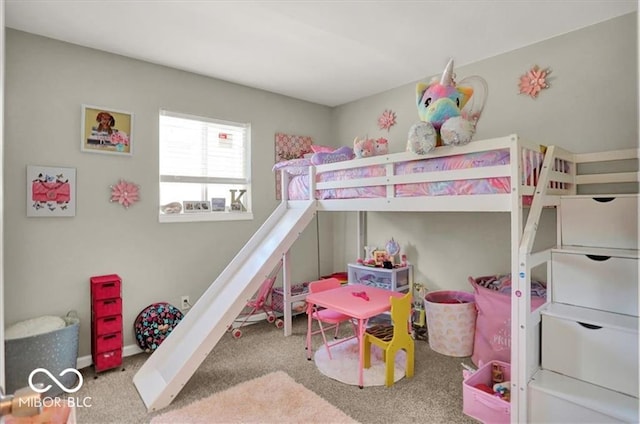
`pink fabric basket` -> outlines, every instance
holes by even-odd
[[[511,308],[510,279],[506,276],[501,277],[507,281],[507,286],[498,291],[484,287],[481,283],[490,279],[496,279],[496,275],[476,278],[469,277],[469,281],[474,290],[477,312],[473,351],[471,359],[476,366],[494,360],[511,363]],[[545,297],[535,296],[532,292],[531,299],[532,310],[536,309],[545,303]]]
[[[496,396],[483,391],[475,387],[477,384],[484,384],[490,387],[493,387],[492,374],[492,369],[494,365],[500,368],[503,373],[504,381],[510,381],[510,364],[499,361],[490,361],[473,373],[463,371],[464,380],[463,381],[463,413],[484,423],[509,423],[511,408],[509,402]]]

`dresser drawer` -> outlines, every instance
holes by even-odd
[[[560,202],[561,208],[562,244],[567,245],[625,249],[638,249],[638,195],[616,195],[611,197],[601,196],[583,196],[563,197]]]
[[[118,333],[107,334],[95,336],[95,352],[98,353],[113,351],[118,349],[122,349],[122,344],[123,340],[122,336],[122,332],[116,332]]]
[[[542,312],[542,368],[633,396],[638,398],[638,318],[592,310],[555,304],[551,309]]]
[[[95,354],[93,358],[95,370],[98,372],[106,370],[120,366],[122,363],[122,350],[120,349],[107,352],[103,352]]]
[[[638,316],[638,259],[634,258],[559,252],[553,251],[552,256],[552,285],[553,301],[556,302],[630,315]]]
[[[113,299],[109,299],[95,300],[93,303],[93,314],[94,319],[107,316],[120,315],[122,314],[122,302],[121,298],[115,298]]]
[[[411,280],[411,275],[412,269],[411,265],[403,267],[389,269],[376,267],[369,267],[364,265],[348,264],[348,280],[349,284],[361,284],[380,288],[395,291],[403,291],[409,288]]]
[[[91,277],[91,296],[93,300],[121,297],[121,280],[119,276],[115,274],[95,277]]]
[[[101,335],[119,332],[123,331],[122,330],[122,315],[116,315],[114,316],[107,316],[94,319],[94,335]]]

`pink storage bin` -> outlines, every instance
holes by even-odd
[[[490,387],[493,387],[492,374],[492,370],[494,365],[500,368],[502,372],[504,381],[510,381],[511,377],[510,372],[510,364],[500,361],[492,361],[482,366],[474,373],[463,371],[464,380],[463,381],[463,413],[484,423],[510,423],[510,417],[511,407],[509,402],[495,395],[490,394],[474,387],[479,384],[485,384]]]
[[[474,279],[469,277],[469,282],[473,287],[475,295],[475,305],[477,309],[473,348],[472,361],[477,367],[492,360],[496,360],[511,363],[511,295],[503,290],[499,291],[490,289],[483,286],[481,282],[497,278],[494,276],[487,276]],[[531,298],[531,311],[535,310],[545,303],[546,297],[537,296],[532,293]],[[504,275],[501,279],[510,283],[508,276]]]

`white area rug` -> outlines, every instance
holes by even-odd
[[[358,385],[359,349],[358,340],[354,338],[331,348],[332,361],[329,358],[326,349],[322,344],[317,350],[314,356],[315,362],[320,372],[329,377],[346,384],[354,385]],[[371,368],[364,369],[363,376],[364,386],[380,386],[385,384],[385,365],[382,358],[382,350],[373,344],[371,347]],[[395,362],[394,381],[396,382],[405,376],[405,370],[406,356],[405,352],[401,350],[396,355]]]

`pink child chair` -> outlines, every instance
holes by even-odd
[[[342,313],[330,309],[322,308],[312,305],[311,308],[311,320],[309,321],[306,341],[307,359],[311,361],[311,336],[320,333],[322,336],[329,358],[332,359],[330,348],[353,338],[357,336],[357,330],[354,323],[351,321],[351,317]],[[309,285],[309,293],[316,293],[340,287],[342,282],[335,278],[329,278],[310,282]],[[341,322],[350,321],[353,327],[354,335],[350,337],[332,343],[328,343],[325,332],[335,328],[334,339],[337,339],[338,334]],[[312,331],[312,319],[318,321],[319,330]],[[329,324],[326,327],[322,324]]]

